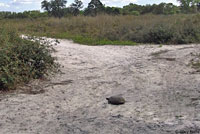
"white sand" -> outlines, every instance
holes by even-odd
[[[200,132],[200,128],[198,128],[200,117],[200,73],[196,72],[188,64],[191,59],[196,57],[190,53],[200,53],[200,45],[165,46],[161,47],[153,45],[129,46],[88,46],[76,44],[66,40],[61,40],[61,43],[55,47],[57,51],[55,54],[58,58],[59,63],[64,67],[61,69],[62,73],[54,76],[47,81],[39,82],[34,82],[30,85],[34,91],[43,90],[46,92],[40,94],[12,93],[0,97],[2,99],[0,102],[0,134],[80,134],[116,134],[120,133],[125,134],[157,134],[172,133],[178,130],[188,132],[192,130],[197,133]],[[106,98],[113,95],[122,95],[127,101],[125,105],[115,106],[107,104]],[[154,54],[158,52],[162,52],[159,54]]]

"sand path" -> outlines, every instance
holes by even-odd
[[[32,94],[22,93],[12,93],[0,97],[0,133],[3,134],[160,134],[179,133],[196,134],[200,133],[200,74],[188,65],[191,59],[195,59],[195,54],[200,52],[200,45],[165,46],[161,47],[155,45],[127,46],[88,46],[76,44],[67,40],[60,40],[60,44],[54,47],[57,51],[54,55],[58,56],[58,62],[63,66],[60,73],[49,79],[41,82],[34,82],[28,86],[33,90]],[[125,105],[117,106],[109,105],[105,98],[113,95],[122,95],[127,101]],[[35,91],[39,91],[37,95]]]

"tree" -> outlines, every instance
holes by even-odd
[[[160,3],[158,6],[157,4],[153,10],[153,13],[156,14],[164,14],[164,10],[166,5],[166,3]]]
[[[152,5],[148,4],[144,6],[142,11],[141,14],[145,14],[153,12],[155,5],[156,4]]]
[[[46,10],[49,14],[51,10],[51,7],[50,2],[49,2],[45,0],[41,2],[41,8],[45,10]]]
[[[84,8],[83,7],[83,5],[82,1],[78,0],[75,0],[74,3],[73,2],[70,6],[70,9],[71,13],[75,16],[79,15],[80,11],[80,9]]]
[[[120,13],[120,8],[115,7],[111,8],[113,9],[113,14],[115,15],[119,15]]]
[[[104,6],[101,2],[100,0],[91,0],[91,1],[88,5],[88,6],[85,10],[85,15],[88,15],[95,16],[100,13],[103,13],[105,8],[104,7]]]
[[[194,10],[195,7],[197,10],[197,7],[200,2],[200,0],[178,0],[176,1],[180,2],[181,6],[183,12],[187,12],[186,13]]]
[[[172,4],[174,3],[166,3],[164,10],[164,14],[168,15],[169,14],[175,14],[180,13],[180,8],[178,6],[174,5]]]
[[[198,3],[197,4],[197,10],[200,11],[200,2]]]
[[[111,7],[107,6],[109,7],[105,7],[105,13],[109,14],[110,15],[119,15],[120,13],[120,9],[116,7]]]
[[[60,18],[64,16],[64,12],[63,10],[66,6],[67,1],[65,0],[52,0],[49,2],[45,0],[43,1],[42,1],[41,5],[42,9],[46,10],[48,13],[49,14],[55,17],[59,17]]]
[[[139,13],[139,14],[142,13],[142,11],[143,11],[144,7],[140,5],[135,4],[131,3],[130,4],[123,7],[123,13],[125,16],[126,14],[132,14],[134,11],[135,13],[137,12],[137,13]],[[135,11],[136,11],[136,12]]]

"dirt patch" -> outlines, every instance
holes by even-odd
[[[200,133],[200,100],[200,73],[190,73],[196,70],[187,64],[195,57],[190,53],[196,53],[200,51],[200,46],[196,45],[172,46],[165,46],[161,47],[152,45],[146,46],[86,46],[73,43],[67,40],[60,40],[60,44],[55,47],[59,63],[63,66],[60,73],[46,81],[30,84],[31,91],[38,91],[38,93],[29,94],[21,93],[10,95],[1,96],[0,107],[0,133],[40,133],[45,134],[54,133],[67,134],[65,133],[82,134],[114,134],[119,133],[128,134],[132,133],[137,134],[192,134],[196,134]],[[123,105],[115,106],[108,104],[106,98],[115,95],[123,96],[127,102]]]

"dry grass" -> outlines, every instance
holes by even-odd
[[[17,29],[22,33],[34,34],[35,35],[52,37],[61,38],[68,38],[82,42],[85,44],[95,43],[93,42],[99,40],[104,40],[103,45],[107,41],[129,41],[141,43],[162,43],[167,44],[171,43],[175,44],[188,43],[200,43],[200,31],[197,29],[200,29],[200,15],[173,15],[169,16],[163,15],[150,15],[134,16],[114,16],[104,15],[93,17],[83,16],[64,18],[60,19],[52,18],[43,18],[31,20],[30,19],[12,20],[0,20],[6,25],[13,26]],[[87,37],[86,43],[84,42]],[[91,39],[95,39],[92,42]]]

